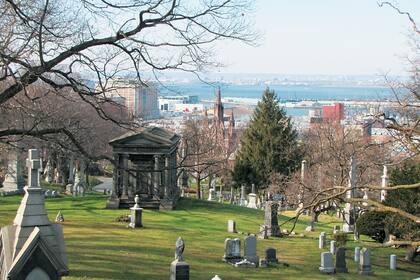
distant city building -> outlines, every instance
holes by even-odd
[[[344,104],[342,103],[336,103],[333,105],[328,105],[322,106],[322,118],[325,120],[334,121],[338,121],[344,120]]]
[[[158,98],[159,106],[160,111],[171,112],[196,112],[203,111],[205,107],[203,104],[199,104],[198,96],[192,96],[188,95],[180,96],[161,96]]]
[[[152,119],[159,118],[158,97],[157,87],[151,83],[145,84],[141,84],[137,81],[124,79],[116,79],[108,83],[110,84],[107,86],[105,95],[109,98],[113,99],[114,101],[124,105],[133,117],[145,119]]]

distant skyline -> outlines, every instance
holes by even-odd
[[[409,37],[411,25],[406,16],[398,14],[395,10],[387,6],[380,8],[375,0],[324,0],[320,1],[308,0],[256,0],[255,25],[262,35],[257,47],[248,46],[238,42],[223,42],[217,46],[216,54],[219,61],[227,66],[219,69],[220,73],[262,73],[285,74],[322,75],[380,75],[386,73],[393,75],[405,75],[407,67],[405,57],[410,54]],[[420,0],[391,1],[404,11],[409,12],[417,20],[420,16]]]

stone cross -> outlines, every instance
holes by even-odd
[[[28,152],[28,157],[26,161],[26,165],[28,169],[28,188],[40,188],[39,181],[40,172],[39,171],[42,167],[41,160],[40,162],[39,154],[37,149],[30,149]]]
[[[334,273],[335,269],[333,263],[333,255],[330,253],[332,252],[325,252],[321,253],[321,265],[319,268],[320,272],[328,274]]]
[[[388,187],[388,182],[387,167],[385,164],[383,167],[383,171],[381,187],[384,188],[381,190],[380,197],[381,202],[383,202],[386,198],[387,194],[387,190],[384,189],[387,187]]]
[[[259,262],[259,257],[258,257],[256,252],[257,248],[257,240],[255,235],[250,235],[244,238],[244,259],[245,259],[255,264],[258,264]]]

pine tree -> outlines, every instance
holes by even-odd
[[[302,153],[297,140],[297,131],[293,128],[290,118],[286,116],[286,111],[279,106],[279,100],[274,91],[271,91],[267,88],[264,93],[262,99],[258,104],[251,119],[249,127],[244,132],[242,136],[240,149],[235,163],[234,172],[234,180],[239,184],[247,184],[254,183],[259,189],[264,188],[268,185],[270,176],[274,174],[279,174],[287,176],[296,170],[302,158]]]

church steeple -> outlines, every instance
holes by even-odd
[[[214,116],[215,122],[217,122],[219,124],[223,124],[224,118],[224,110],[223,105],[221,99],[221,91],[219,86],[216,92],[216,99],[214,107]]]

